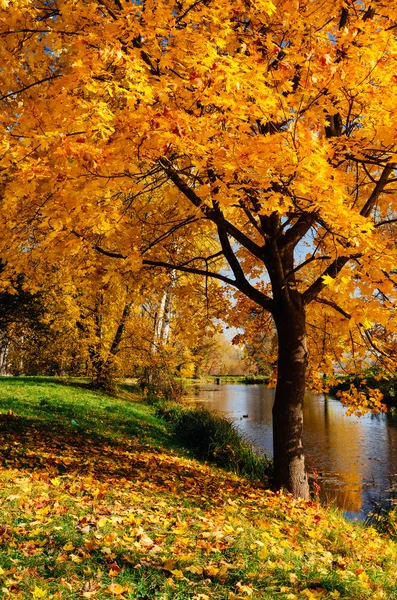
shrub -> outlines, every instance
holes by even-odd
[[[144,369],[142,373],[138,379],[138,383],[141,390],[145,395],[147,403],[155,404],[157,400],[161,398],[167,400],[176,401],[180,401],[182,397],[183,391],[182,383],[175,378],[165,367],[153,366],[154,367]]]
[[[156,407],[156,414],[173,424],[175,435],[183,445],[190,448],[199,458],[211,461],[221,467],[226,468],[251,479],[263,480],[270,477],[271,469],[271,464],[266,457],[256,452],[251,445],[236,428],[234,424],[226,417],[210,411],[205,408],[184,408],[180,405],[168,403],[158,403]]]

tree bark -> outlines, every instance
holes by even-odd
[[[309,499],[310,495],[302,441],[303,421],[303,408],[307,359],[305,310],[300,301],[297,305],[291,303],[286,306],[279,307],[275,310],[274,315],[278,336],[279,353],[278,358],[278,371],[275,398],[273,409],[274,484],[276,489],[285,488],[297,498]]]

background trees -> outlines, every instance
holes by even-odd
[[[303,398],[309,358],[309,379],[318,387],[322,374],[330,372],[336,363],[347,369],[367,364],[369,355],[390,370],[394,368],[395,239],[396,66],[395,24],[397,4],[344,1],[307,2],[259,0],[185,2],[146,0],[140,4],[93,0],[82,5],[69,0],[39,4],[27,1],[3,4],[1,60],[2,186],[2,253],[10,269],[28,269],[46,257],[54,261],[60,255],[81,257],[81,270],[90,269],[94,251],[115,261],[106,268],[126,274],[147,266],[219,279],[271,315],[278,339],[277,387],[274,409],[274,447],[276,482],[299,496],[308,496],[301,439]],[[379,408],[378,398],[373,397],[373,408]]]

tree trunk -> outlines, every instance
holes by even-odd
[[[309,487],[307,478],[302,440],[303,422],[303,405],[305,389],[305,380],[307,361],[306,332],[305,313],[303,305],[297,306],[291,303],[286,307],[276,310],[274,315],[278,336],[279,353],[278,358],[278,372],[273,414],[274,482],[276,489],[285,488],[297,498],[309,499]]]
[[[112,362],[110,356],[106,361],[97,353],[91,357],[92,379],[92,384],[95,389],[111,393],[115,391],[116,387],[115,373],[112,367]]]

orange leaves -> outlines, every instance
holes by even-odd
[[[337,394],[343,403],[347,408],[346,414],[349,415],[353,414],[357,416],[360,416],[370,411],[375,413],[388,411],[386,405],[382,403],[383,395],[378,389],[373,389],[369,388],[359,389],[353,384],[351,384],[349,390],[345,391],[338,391]]]

